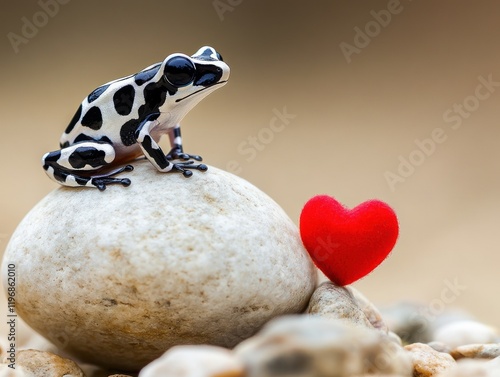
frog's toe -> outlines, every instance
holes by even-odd
[[[183,176],[187,178],[191,177],[193,173],[190,169],[194,169],[202,171],[204,171],[209,170],[207,166],[203,164],[194,164],[194,161],[187,161],[189,162],[182,163],[178,163],[173,165],[173,171],[182,172]]]
[[[92,183],[95,187],[99,189],[99,191],[104,191],[106,188],[106,184],[104,183],[100,180],[92,180]]]
[[[202,157],[198,155],[190,154],[178,151],[178,150],[173,149],[171,152],[166,155],[166,159],[169,160],[181,160],[186,161],[191,160],[202,161]]]
[[[192,159],[197,161],[201,161],[203,160],[201,156],[197,155],[188,154],[186,155],[190,158],[188,159]]]
[[[127,178],[123,178],[125,179],[121,179],[121,184],[125,187],[126,187],[130,186],[131,182],[131,180]]]

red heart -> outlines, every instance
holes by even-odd
[[[300,217],[300,230],[302,241],[317,267],[334,283],[341,286],[350,284],[368,274],[374,269],[386,258],[393,248],[396,242],[399,230],[398,221],[395,213],[386,203],[376,200],[367,201],[350,210],[330,196],[323,195],[314,197],[305,204]]]

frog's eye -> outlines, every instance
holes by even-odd
[[[224,61],[221,54],[217,52],[216,55],[218,60],[223,61]]]
[[[191,60],[185,57],[181,56],[177,56],[170,59],[166,62],[165,69],[165,76],[168,81],[173,85],[177,87],[185,86],[193,82],[195,75],[196,68]]]

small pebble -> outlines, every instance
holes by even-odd
[[[224,348],[212,346],[198,345],[200,346],[177,346],[172,348],[160,357],[149,364],[141,370],[138,377],[156,377],[160,376],[177,377],[244,377],[243,365],[230,351]]]
[[[95,365],[79,362],[78,364],[81,369],[86,377],[108,377],[111,373],[115,371],[116,370],[107,370],[99,367]]]
[[[370,373],[389,374],[395,374],[401,376],[411,376],[411,362],[407,353],[398,345],[386,335],[374,329],[368,329],[361,326],[353,326],[347,321],[322,317],[315,316],[287,316],[276,319],[270,322],[255,336],[241,343],[235,348],[234,352],[245,364],[246,377],[279,377],[283,376],[318,377],[345,377]]]
[[[314,292],[310,300],[306,313],[320,316],[324,318],[340,320],[345,322],[350,325],[355,325],[371,329],[376,328],[380,329],[387,333],[387,329],[380,315],[373,304],[370,303],[361,293],[350,287],[349,288],[338,286],[330,282],[323,282]],[[372,320],[374,324],[369,321]]]
[[[462,359],[457,362],[457,365],[452,368],[439,376],[440,377],[500,377],[500,359],[496,359],[489,361],[480,360],[476,359]]]
[[[16,368],[19,367],[24,371],[27,377],[84,377],[84,373],[74,361],[64,358],[50,352],[34,350],[30,349],[31,350],[22,350],[17,353],[16,362]]]
[[[416,343],[403,347],[410,353],[413,365],[413,377],[433,377],[438,375],[453,367],[456,363],[454,359],[448,354],[439,352],[425,344],[419,343]]]
[[[498,339],[497,331],[493,328],[473,320],[463,320],[449,323],[438,328],[434,333],[433,340],[446,344],[453,349],[463,345],[474,344],[479,344],[496,343]]]
[[[464,358],[492,359],[500,356],[500,344],[494,343],[496,344],[472,344],[461,346],[456,348],[450,352],[451,356],[456,360]]]

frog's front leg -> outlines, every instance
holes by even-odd
[[[43,166],[46,173],[49,177],[58,183],[66,186],[75,187],[95,187],[102,191],[105,189],[107,184],[122,184],[124,187],[130,185],[130,179],[126,178],[118,179],[113,176],[124,171],[132,171],[133,167],[129,165],[106,172],[106,174],[98,174],[99,169],[106,169],[115,160],[115,151],[112,145],[104,142],[94,141],[87,141],[76,143],[63,149],[45,154],[42,159]]]
[[[174,128],[170,129],[168,134],[169,136],[171,147],[172,148],[166,157],[169,160],[177,159],[186,160],[193,159],[197,161],[202,161],[202,157],[198,155],[195,155],[184,153],[182,143],[180,124],[177,124]]]
[[[176,172],[180,172],[186,177],[192,176],[192,172],[188,169],[196,169],[202,171],[207,171],[207,166],[203,164],[194,164],[194,161],[188,161],[180,163],[174,163],[168,160],[174,157],[172,155],[166,156],[160,147],[156,142],[151,135],[151,131],[157,124],[157,120],[160,115],[159,113],[151,114],[142,121],[135,134],[136,139],[147,159],[161,172],[168,172],[172,171]],[[183,154],[182,149],[182,143],[181,146],[181,155],[177,156],[178,157],[182,156],[182,160],[186,155],[188,160],[191,156]],[[201,157],[197,156],[200,161]]]

